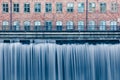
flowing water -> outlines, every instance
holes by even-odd
[[[83,44],[67,44],[63,45],[51,44],[33,44],[25,45],[18,43],[9,43],[11,44],[0,43],[0,80],[120,80],[120,44],[99,44],[95,45]]]

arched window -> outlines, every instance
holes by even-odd
[[[89,21],[88,24],[88,30],[95,30],[95,21]]]
[[[56,23],[56,27],[58,31],[61,31],[62,29],[62,21],[57,21]]]
[[[47,21],[45,22],[46,30],[50,31],[51,29],[52,31],[52,21]]]
[[[40,26],[41,26],[41,22],[39,21],[35,21],[34,26],[35,24],[34,29],[35,30],[37,31],[41,29]]]
[[[67,30],[73,30],[73,26],[74,26],[72,21],[68,21],[67,24]]]
[[[117,22],[115,21],[111,21],[110,24],[110,30],[117,30]]]
[[[14,20],[13,25],[14,30],[20,30],[20,26],[19,21],[15,21]]]
[[[24,29],[27,31],[31,30],[30,29],[30,22],[29,21],[25,21],[24,24]]]
[[[2,25],[3,29],[4,30],[8,30],[9,22],[7,21],[3,21]]]
[[[78,30],[84,30],[84,21],[79,21],[78,24]]]
[[[99,29],[102,30],[106,30],[106,21],[100,21],[100,25]]]

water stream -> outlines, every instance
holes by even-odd
[[[67,44],[63,45],[51,44],[32,44],[26,45],[28,44],[12,43],[8,44],[4,43],[0,43],[0,80],[120,80],[120,44],[99,44],[95,45],[83,44]]]

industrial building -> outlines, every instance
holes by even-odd
[[[10,31],[9,30],[15,31],[19,31],[23,30],[28,31],[114,31],[119,30],[120,20],[120,1],[118,0],[0,0],[0,26],[1,24],[0,30]]]

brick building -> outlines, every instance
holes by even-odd
[[[16,31],[23,30],[60,30],[58,31],[65,30],[90,30],[94,31],[99,30],[103,31],[108,30],[106,31],[110,30],[114,31],[119,30],[120,20],[120,1],[118,0],[88,0],[88,2],[85,0],[0,0],[0,26],[1,24],[0,30],[18,30]]]

